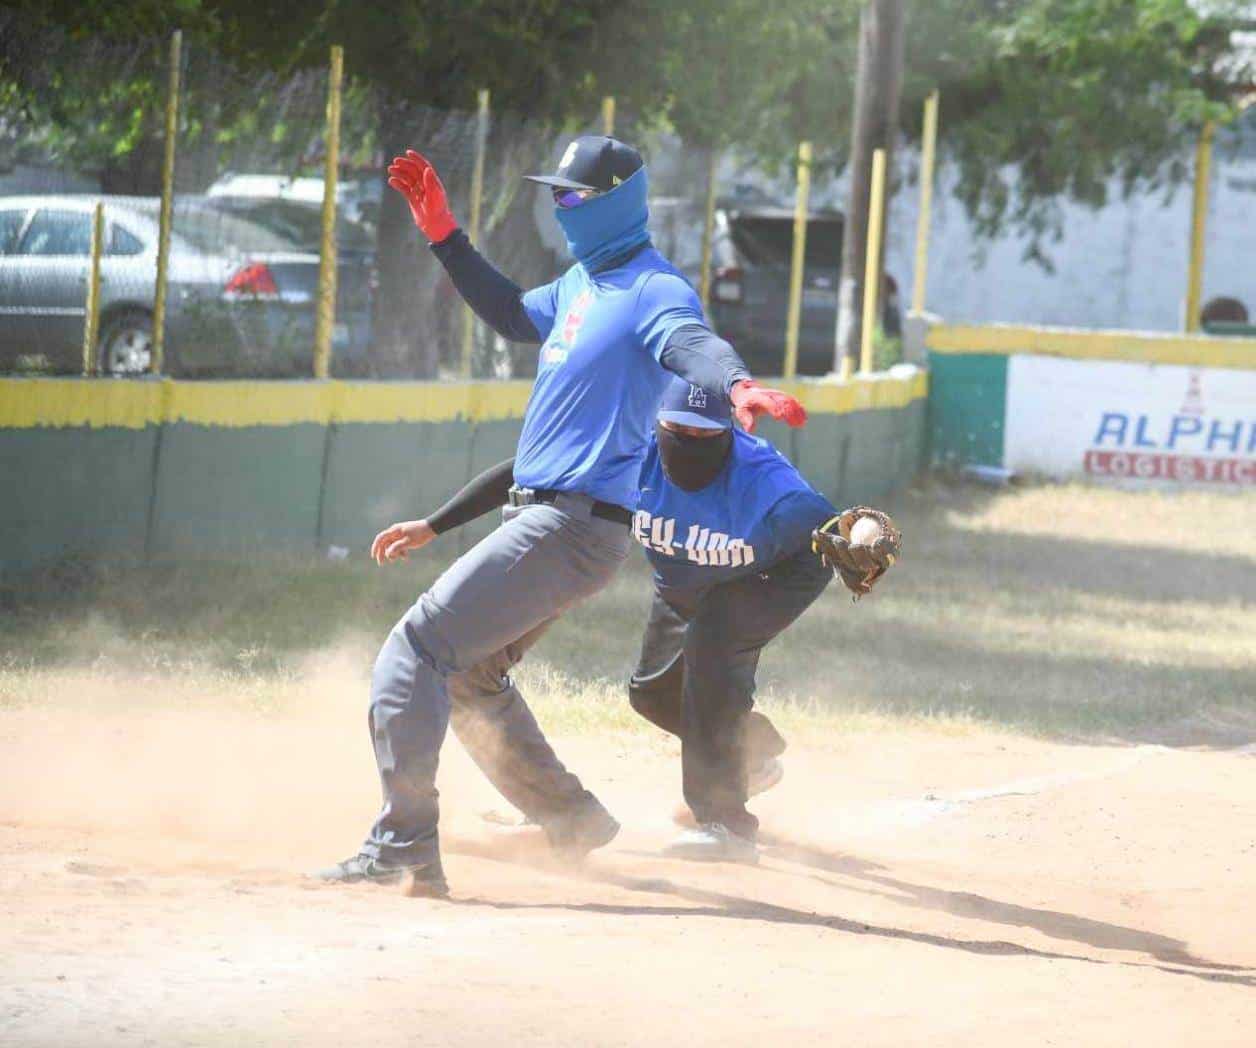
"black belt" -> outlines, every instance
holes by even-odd
[[[511,487],[508,496],[510,505],[515,507],[536,504],[552,504],[561,495],[579,493],[562,492],[554,490]],[[593,500],[590,512],[593,516],[626,526],[632,523],[633,515],[629,510],[615,504]]]

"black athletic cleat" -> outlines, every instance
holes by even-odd
[[[331,867],[322,869],[313,874],[314,878],[326,883],[349,884],[363,882],[383,885],[404,884],[404,893],[410,896],[440,898],[448,895],[449,889],[439,860],[431,863],[411,866],[382,863],[370,855],[358,854]]]
[[[586,799],[562,813],[545,819],[542,824],[551,847],[556,851],[570,857],[581,858],[590,852],[608,844],[619,832],[620,824],[595,797],[589,795]]]

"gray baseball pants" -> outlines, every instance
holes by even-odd
[[[504,508],[502,525],[460,558],[417,601],[391,631],[376,660],[372,677],[369,724],[383,791],[383,807],[361,851],[388,864],[422,865],[439,858],[437,769],[440,749],[451,720],[461,743],[501,793],[523,813],[541,823],[594,799],[554,753],[507,672],[558,616],[607,585],[626,556],[632,539],[627,526],[591,515],[592,499],[576,494],[559,496],[554,503]]]

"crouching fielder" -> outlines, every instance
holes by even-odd
[[[758,820],[746,808],[747,796],[775,785],[783,773],[778,759],[786,743],[767,718],[753,710],[756,671],[762,649],[789,626],[818,598],[836,573],[856,596],[866,593],[899,553],[901,538],[888,517],[862,506],[839,514],[771,444],[732,428],[727,403],[682,380],[674,380],[665,395],[643,469],[633,530],[655,569],[655,593],[638,665],[629,683],[630,702],[637,712],[682,740],[683,795],[698,825],[666,849],[671,856],[694,859],[756,861]],[[856,529],[874,536],[871,543],[851,544],[850,527],[865,516],[878,522]]]

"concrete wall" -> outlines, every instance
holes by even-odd
[[[983,326],[935,325],[927,335],[930,375],[928,441],[930,463],[941,466],[978,465],[1002,466],[1060,477],[1085,474],[1102,476],[1101,463],[1119,452],[1126,466],[1134,453],[1139,468],[1188,480],[1247,477],[1255,470],[1256,418],[1253,414],[1252,376],[1256,373],[1256,340],[1119,331],[1102,332],[997,325]],[[1128,435],[1095,443],[1104,414],[1127,419]],[[1229,441],[1209,438],[1209,434],[1231,433]],[[1177,436],[1157,438],[1158,427]]]
[[[169,380],[2,379],[0,383],[0,573],[21,572],[65,556],[160,557],[189,552],[229,555],[246,551],[323,550],[334,545],[361,552],[381,526],[433,509],[476,473],[513,455],[530,387],[528,383],[177,382]],[[924,459],[926,377],[920,369],[900,368],[890,373],[834,383],[800,382],[788,385],[810,410],[810,423],[800,432],[769,423],[760,431],[792,458],[815,485],[839,503],[873,500],[910,480]],[[463,530],[464,547],[493,525],[487,518]]]

